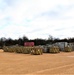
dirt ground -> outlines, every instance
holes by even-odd
[[[46,74],[51,75],[74,75],[74,52],[70,52],[66,53],[67,52],[61,52],[57,54],[53,54],[45,53],[42,55],[35,55],[25,54],[21,54],[13,53],[3,52],[3,50],[0,50],[0,75],[48,75]]]

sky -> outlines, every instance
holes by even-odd
[[[23,36],[27,36],[29,39],[33,39],[38,38],[46,39],[51,35],[56,38],[61,38],[59,39],[74,37],[74,0],[0,0],[0,38],[2,37],[16,39]]]

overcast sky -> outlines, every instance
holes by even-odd
[[[63,38],[74,37],[74,0],[0,0],[0,38],[3,37],[16,39],[23,36],[24,35],[26,36],[30,39],[41,38],[45,39],[45,38],[47,39],[49,35],[53,35],[51,36],[58,38]]]

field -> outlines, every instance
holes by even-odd
[[[74,52],[61,52],[57,54],[53,54],[45,53],[42,55],[37,55],[23,54],[11,53],[7,52],[3,52],[3,50],[0,50],[0,75],[47,75],[45,74],[52,75],[74,75]]]

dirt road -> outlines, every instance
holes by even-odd
[[[48,74],[49,75],[54,75],[52,74],[57,75],[74,75],[74,52],[67,53],[63,52],[56,54],[51,54],[47,53],[46,55],[46,53],[42,55],[37,55],[23,54],[12,53],[4,52],[1,50],[0,51],[0,75],[25,75],[23,74],[28,75],[44,75]]]

